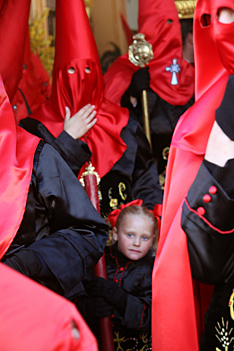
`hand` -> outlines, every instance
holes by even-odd
[[[91,324],[92,322],[93,317],[100,318],[111,316],[113,312],[113,307],[107,300],[102,297],[98,297],[82,296],[75,301],[75,305],[82,315],[89,319],[91,319]]]
[[[221,167],[225,165],[228,160],[234,158],[234,141],[231,140],[223,131],[215,121],[209,137],[206,149],[205,158],[208,161]]]
[[[89,295],[94,296],[100,296],[105,298],[111,305],[116,307],[122,315],[123,314],[124,314],[126,306],[128,294],[120,287],[117,284],[110,280],[99,277],[97,277],[89,281],[84,282],[84,286]]]
[[[77,139],[81,138],[88,130],[94,126],[97,120],[95,117],[96,113],[95,108],[95,106],[88,104],[82,108],[74,115],[70,118],[70,110],[67,106],[65,109],[65,112],[64,129],[72,138]]]
[[[101,297],[94,297],[95,301],[95,308],[96,316],[97,318],[101,318],[109,316],[111,316],[113,312],[113,307],[105,298]]]
[[[87,281],[84,282],[84,284],[85,288],[89,295],[94,296],[101,296],[106,298],[107,299],[117,290],[119,289],[118,285],[114,282],[110,280],[102,278],[103,277],[96,277],[91,280]]]
[[[140,97],[143,90],[148,90],[149,88],[150,82],[149,67],[144,67],[146,68],[141,68],[134,73],[132,77],[131,83],[129,87],[129,90],[130,96],[134,97],[138,99]]]
[[[229,138],[234,141],[234,75],[230,75],[228,80],[224,96],[222,101],[219,107],[216,111],[215,117],[218,125]]]

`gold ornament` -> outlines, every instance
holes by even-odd
[[[49,8],[47,8],[42,15],[36,15],[34,19],[29,23],[30,37],[31,45],[31,49],[34,54],[38,54],[44,67],[51,77],[52,73],[54,58],[54,47],[51,46],[52,40],[54,39],[53,36],[47,34],[45,23],[47,26],[47,20],[49,12]]]
[[[88,175],[95,175],[97,179],[97,184],[98,186],[100,182],[100,178],[97,172],[95,170],[94,172],[95,168],[94,165],[93,167],[91,162],[90,161],[88,167],[85,168],[86,171],[82,173],[82,174],[79,180],[83,187],[84,187],[85,183],[84,185],[84,177]]]
[[[153,54],[152,45],[145,40],[145,35],[141,33],[137,33],[137,34],[133,36],[133,43],[129,46],[128,51],[128,55],[130,62],[132,62],[135,66],[144,67],[153,58]]]
[[[194,12],[196,4],[196,0],[175,0],[175,4],[178,12],[178,15],[180,19],[184,19],[193,18],[194,14]]]

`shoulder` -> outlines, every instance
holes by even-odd
[[[34,172],[35,172],[39,175],[40,173],[50,175],[50,177],[54,177],[62,175],[69,177],[74,177],[76,180],[76,178],[69,166],[67,164],[55,149],[49,144],[41,140],[39,143],[35,153],[34,162],[34,167],[33,165]]]

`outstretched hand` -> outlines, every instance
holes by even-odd
[[[65,112],[64,129],[72,138],[77,139],[81,138],[88,130],[94,126],[97,120],[97,118],[95,118],[96,113],[95,106],[88,104],[87,104],[71,117],[70,109],[67,107],[65,107]]]
[[[222,101],[220,105],[216,110],[215,117],[216,121],[215,121],[208,140],[205,156],[205,159],[210,162],[222,167],[225,165],[228,160],[234,158],[234,115],[233,110],[234,106],[233,102],[234,94],[234,75],[231,75],[228,80],[224,96]]]
[[[216,121],[215,121],[209,137],[206,150],[205,157],[206,160],[221,167],[225,165],[228,160],[234,158],[234,141],[231,140],[223,131],[217,123]]]

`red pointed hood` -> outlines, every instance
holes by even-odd
[[[1,162],[0,179],[0,215],[1,219],[0,232],[0,258],[4,255],[14,238],[19,228],[23,217],[26,204],[31,177],[34,155],[39,139],[20,128],[16,124],[11,105],[7,96],[2,80],[0,75],[0,134],[1,138],[0,151]]]
[[[56,20],[55,55],[53,72],[52,95],[52,103],[54,108],[58,110],[59,114],[64,115],[65,105],[71,109],[71,113],[74,114],[87,103],[94,104],[98,110],[102,102],[104,82],[97,48],[84,5],[84,1],[72,1],[70,5],[63,1],[56,1]],[[74,73],[68,73],[69,68],[73,68]],[[90,69],[90,73],[86,73],[86,69]]]
[[[105,175],[121,157],[126,148],[125,144],[120,137],[121,131],[128,121],[128,115],[126,110],[115,105],[104,98],[104,84],[99,57],[95,41],[90,26],[83,0],[56,0],[56,28],[55,51],[55,58],[53,70],[52,95],[50,100],[46,103],[42,104],[40,109],[29,117],[38,119],[44,124],[56,138],[62,132],[65,114],[65,106],[69,107],[72,115],[89,102],[96,106],[97,114],[96,113],[97,121],[94,127],[80,139],[87,143],[93,155],[91,161],[96,170],[101,177]]]
[[[183,59],[182,50],[182,41],[181,28],[176,7],[174,1],[170,0],[161,1],[159,0],[139,0],[138,32],[146,34],[145,35],[146,40],[152,44],[154,57],[149,64],[149,70],[151,79],[150,84],[151,88],[162,98],[173,105],[185,105],[190,99],[194,92],[194,70],[193,66]],[[172,82],[173,70],[175,71],[174,76],[176,77],[175,82]]]
[[[198,1],[196,8],[194,42],[195,47],[196,77],[196,91],[195,95],[197,99],[211,86],[215,83],[227,68],[230,74],[234,74],[234,37],[233,33],[234,29],[234,24],[225,24],[219,23],[216,16],[219,8],[224,7],[229,7],[234,9],[234,4],[233,0],[208,0],[204,1]]]
[[[22,69],[22,77],[18,85],[17,91],[12,100],[12,104],[17,124],[21,121],[20,120],[28,116],[29,110],[32,112],[36,111],[39,107],[45,100],[51,96],[51,91],[50,78],[48,73],[45,69],[42,63],[38,54],[34,54],[31,49],[30,42],[29,29],[28,27],[26,38],[26,42],[25,47],[23,64]]]
[[[16,0],[0,0],[0,34],[1,32],[0,41],[1,54],[0,65],[0,73],[2,76],[6,91],[11,101],[15,94],[22,75],[22,70],[23,64],[25,43],[28,24],[30,5],[30,0],[14,1]]]

